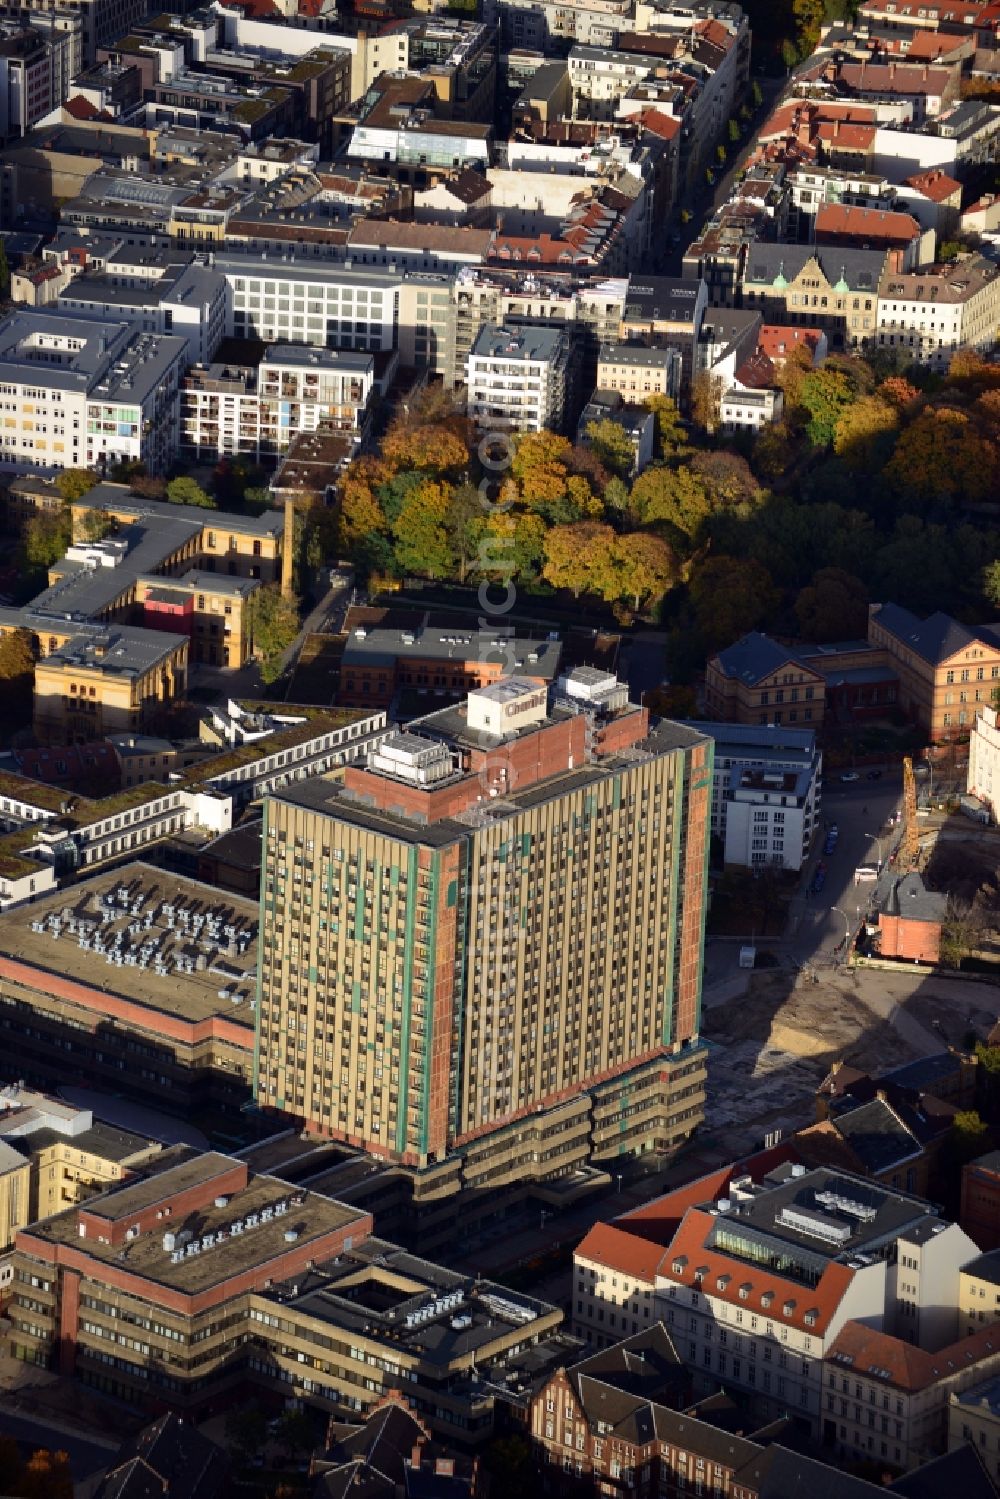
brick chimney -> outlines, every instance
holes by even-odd
[[[286,498],[284,506],[284,532],[282,544],[281,567],[281,593],[285,599],[291,598],[293,593],[293,571],[295,528],[295,508],[292,498]]]

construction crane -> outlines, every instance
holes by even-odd
[[[903,831],[899,849],[898,865],[904,873],[916,867],[919,850],[919,832],[917,818],[917,806],[916,783],[912,758],[907,755],[903,761]]]

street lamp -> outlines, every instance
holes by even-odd
[[[875,841],[878,847],[879,859],[879,872],[881,872],[884,863],[882,838],[878,835],[867,833],[864,835],[871,841]]]
[[[845,955],[847,949],[849,949],[851,934],[851,930],[849,918],[845,912],[840,908],[836,906],[831,906],[831,910],[836,912],[842,916],[845,922]]]

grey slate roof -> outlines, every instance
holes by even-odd
[[[744,636],[733,645],[718,653],[718,662],[726,677],[739,679],[748,685],[754,685],[787,663],[801,664],[792,648],[781,645],[766,635],[755,631]]]
[[[884,1100],[875,1098],[846,1113],[839,1113],[835,1116],[837,1129],[870,1174],[877,1175],[918,1154],[921,1147]]]
[[[936,924],[943,922],[947,911],[947,899],[946,895],[927,890],[920,875],[914,871],[897,880],[892,887],[884,908],[884,914],[908,920]]]
[[[811,259],[815,260],[832,288],[843,282],[847,290],[875,294],[887,260],[887,252],[854,249],[840,246],[832,247],[754,242],[750,250],[744,275],[744,283],[753,286],[772,286],[780,276],[787,281],[793,281]]]
[[[157,1419],[121,1448],[117,1463],[107,1474],[95,1499],[161,1499],[164,1494],[183,1495],[185,1499],[221,1499],[228,1474],[228,1462],[221,1449],[176,1414],[169,1413]]]
[[[993,1250],[984,1253],[962,1267],[963,1271],[971,1276],[1000,1286],[1000,1250]]]
[[[967,1443],[951,1452],[931,1460],[912,1472],[903,1476],[882,1492],[901,1496],[905,1499],[942,1499],[942,1496],[961,1495],[963,1499],[996,1499],[996,1492],[975,1449]]]
[[[892,603],[879,605],[875,617],[879,623],[924,659],[933,664],[943,663],[980,638],[982,631],[970,629],[939,610],[923,621],[908,610]]]

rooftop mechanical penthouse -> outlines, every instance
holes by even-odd
[[[348,768],[340,784],[319,780],[276,794],[266,803],[257,1087],[259,1102],[297,1115],[311,1130],[420,1171],[461,1165],[459,1187],[562,1175],[590,1159],[680,1144],[703,1116],[705,1052],[697,1046],[712,744],[694,729],[649,718],[611,674],[585,667],[559,679],[554,689],[531,677],[505,677],[385,738],[363,768]]]

